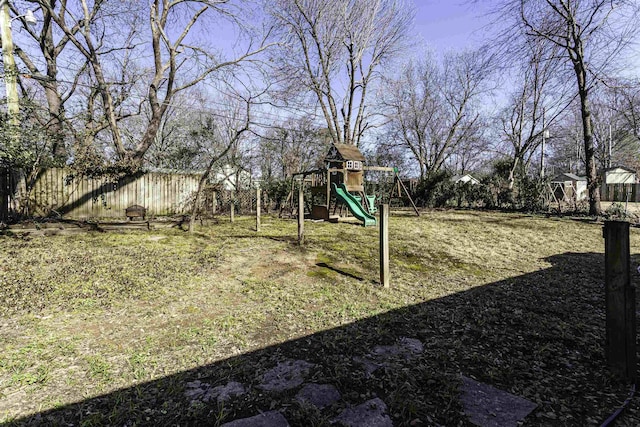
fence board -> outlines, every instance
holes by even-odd
[[[27,215],[46,216],[58,213],[67,218],[85,219],[94,218],[125,218],[125,209],[132,204],[138,204],[146,207],[148,216],[159,216],[189,214],[191,210],[191,204],[199,183],[200,175],[193,173],[188,174],[151,172],[114,181],[104,178],[90,178],[76,177],[67,181],[70,170],[60,168],[42,171],[37,179],[31,186],[31,190],[27,192],[25,176],[19,171],[0,171],[0,220]],[[230,190],[224,190],[211,188],[204,191],[202,214],[212,213],[213,209],[222,214],[228,212],[231,195]],[[250,213],[254,212],[255,188],[236,191],[236,212]]]
[[[627,196],[629,201],[640,201],[640,192],[639,190],[640,184],[603,184],[601,187],[601,201],[615,201],[622,202],[627,201]]]
[[[155,174],[148,174],[147,176],[149,184],[149,209],[148,213],[151,215],[156,215],[157,210],[157,206],[155,190],[156,187],[155,182]]]
[[[66,183],[66,177],[70,172],[64,169],[51,169],[42,171],[27,194],[26,188],[17,180],[19,176],[17,171],[5,170],[0,171],[0,219],[7,219],[11,216],[26,213],[39,216],[46,216],[58,212],[67,218],[96,218],[100,217],[125,218],[124,210],[133,203],[147,207],[149,215],[168,215],[188,213],[193,192],[197,189],[199,174],[188,174],[148,173],[122,179],[117,182],[113,182],[105,178],[90,179],[77,177]]]

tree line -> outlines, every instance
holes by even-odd
[[[17,73],[20,98],[20,130],[14,138],[9,117],[0,124],[0,165],[24,169],[31,176],[44,167],[67,165],[79,175],[128,174],[144,167],[205,171],[205,177],[222,161],[249,170],[266,182],[278,183],[297,171],[319,167],[330,143],[356,144],[377,164],[398,166],[403,174],[429,183],[446,173],[503,173],[505,190],[517,195],[533,178],[543,180],[551,171],[576,173],[587,177],[590,214],[600,214],[599,169],[617,165],[640,168],[640,83],[632,61],[638,5],[632,0],[502,0],[490,3],[492,20],[483,45],[475,50],[436,52],[420,47],[413,34],[414,4],[408,0],[252,0],[152,0],[148,1],[18,0],[5,3],[14,20],[14,52],[18,70],[2,69],[2,73]],[[39,23],[30,26],[24,15],[26,8],[33,10]]]

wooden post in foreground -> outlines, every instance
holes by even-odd
[[[380,240],[380,282],[384,288],[389,288],[389,278],[390,274],[389,269],[389,246],[388,237],[389,205],[384,203],[381,207],[379,224],[380,226],[379,236]]]
[[[607,363],[612,370],[623,378],[635,383],[637,377],[636,336],[636,319],[635,288],[631,285],[630,276],[630,260],[629,223],[620,221],[605,221],[603,232],[605,240],[605,288],[606,330],[605,353]]]
[[[300,182],[298,197],[298,241],[301,246],[304,241],[304,200],[303,185],[303,181]]]
[[[235,194],[232,190],[231,194],[230,203],[230,222],[233,223],[234,221],[235,202]]]
[[[256,191],[256,232],[260,232],[260,225],[261,205],[261,189],[258,187]]]

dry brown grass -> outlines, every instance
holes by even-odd
[[[132,418],[139,423],[192,423],[202,417],[228,419],[271,405],[261,394],[223,409],[214,407],[194,408],[183,398],[184,381],[196,378],[243,378],[249,382],[280,354],[317,357],[326,364],[318,375],[343,386],[347,397],[350,383],[358,393],[376,392],[388,401],[399,425],[429,413],[442,424],[461,423],[455,388],[459,371],[534,400],[541,408],[529,422],[533,425],[560,421],[569,425],[597,423],[624,398],[625,387],[611,380],[605,369],[590,379],[585,375],[602,362],[601,261],[603,246],[600,224],[525,215],[465,211],[425,212],[419,219],[403,212],[391,216],[391,290],[377,286],[377,230],[345,224],[308,223],[305,247],[297,247],[295,222],[266,217],[261,234],[254,233],[252,218],[205,227],[192,236],[177,230],[42,237],[0,236],[0,421],[8,421],[60,407],[51,420],[77,420],[82,411],[92,411],[88,425],[123,424]],[[344,364],[349,355],[362,354],[377,343],[408,335],[416,336],[427,344],[428,353],[414,371],[376,379],[354,378],[353,370]],[[562,306],[547,302],[548,313],[539,305],[548,296],[591,312],[568,312],[562,322]],[[563,380],[593,397],[594,402],[579,406],[579,393],[563,393]],[[322,425],[322,416],[291,407],[289,420],[313,419]],[[166,395],[164,409],[148,396],[151,390],[161,388]],[[633,228],[632,248],[637,251],[640,235]],[[577,302],[572,300],[578,288],[585,291]],[[553,366],[564,360],[576,367]],[[424,381],[429,381],[431,391],[425,395]]]

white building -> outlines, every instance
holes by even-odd
[[[455,184],[459,184],[457,183],[464,184],[469,183],[472,185],[476,185],[480,184],[480,181],[469,174],[466,174],[462,175],[455,175],[451,177],[451,181]]]
[[[209,179],[211,183],[221,185],[222,189],[229,191],[234,190],[249,189],[251,185],[251,174],[246,170],[226,164],[218,169],[217,171],[212,172],[211,176]]]
[[[633,184],[637,183],[637,178],[636,171],[632,169],[622,166],[618,166],[614,167],[611,167],[604,170],[604,178],[603,180],[604,184]]]
[[[567,201],[571,200],[575,196],[576,200],[583,200],[587,198],[587,182],[586,177],[581,177],[571,173],[563,173],[553,178],[550,182],[556,198]]]

